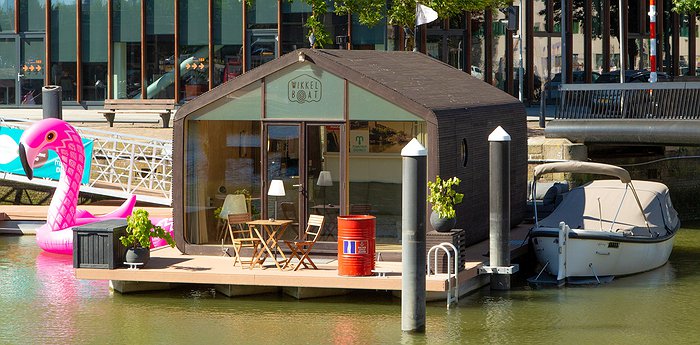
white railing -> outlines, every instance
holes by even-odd
[[[448,284],[447,299],[447,309],[449,309],[452,304],[458,302],[459,294],[459,281],[458,277],[459,259],[459,250],[451,243],[443,242],[430,248],[427,254],[427,258],[426,262],[427,266],[427,276],[437,275],[439,270],[438,261],[438,254],[441,249],[447,257],[446,266]],[[435,255],[434,256],[433,262],[434,266],[431,271],[431,254]]]
[[[90,178],[87,185],[81,186],[81,190],[99,194],[121,197],[125,197],[131,194],[137,194],[137,199],[170,206],[172,198],[172,141],[143,137],[74,126],[83,138],[93,140],[93,152],[91,160]],[[28,120],[4,118],[0,117],[0,126],[23,129],[28,127],[34,122]],[[37,184],[51,184],[44,181]]]

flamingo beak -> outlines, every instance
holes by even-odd
[[[24,170],[25,174],[30,181],[33,177],[33,170],[27,158],[27,155],[26,150],[23,144],[19,142],[19,150],[18,148],[21,163]]]

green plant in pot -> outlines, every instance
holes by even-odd
[[[433,228],[439,232],[448,232],[453,229],[456,223],[456,213],[454,206],[461,203],[464,195],[455,191],[454,187],[459,185],[461,181],[458,177],[454,177],[444,180],[437,176],[435,181],[428,181],[428,196],[427,201],[432,204],[432,212],[430,218],[430,222]]]
[[[171,247],[175,247],[175,242],[169,232],[165,231],[162,227],[154,225],[149,218],[148,211],[141,209],[135,209],[131,215],[127,217],[127,222],[126,235],[119,238],[121,242],[127,249],[125,261],[132,263],[141,263],[146,264],[150,258],[150,254],[151,238],[160,238],[165,240]]]

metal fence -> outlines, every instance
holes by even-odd
[[[652,84],[644,83],[610,84],[565,84],[560,87],[560,96],[555,119],[645,119],[696,120],[700,119],[700,82],[665,82]]]
[[[88,184],[80,189],[93,193],[121,197],[126,197],[131,194],[136,194],[138,200],[146,201],[170,206],[172,198],[172,143],[169,141],[79,127],[75,127],[83,138],[93,140],[93,155],[91,159],[91,172]],[[24,129],[30,126],[33,122],[29,120],[0,118],[0,126]],[[51,182],[39,180],[33,183],[52,186]]]

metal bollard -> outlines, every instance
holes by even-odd
[[[540,98],[540,102],[539,123],[539,127],[541,128],[545,128],[546,107],[547,105],[546,101],[546,97],[549,95],[549,91],[543,90],[545,91],[541,91]]]
[[[489,190],[490,198],[489,202],[490,234],[490,243],[489,266],[496,268],[510,267],[510,250],[509,246],[510,240],[510,146],[511,136],[499,125],[489,136],[489,169],[490,179]],[[491,290],[510,290],[510,274],[493,273],[491,277]]]
[[[42,87],[42,101],[43,119],[52,118],[62,119],[62,101],[61,97],[62,93],[62,89],[61,86],[55,85],[49,85]]]
[[[426,202],[427,184],[426,180],[427,162],[427,150],[414,138],[401,151],[402,161],[402,276],[401,310],[402,314],[402,331],[421,333],[425,332],[426,315]]]

